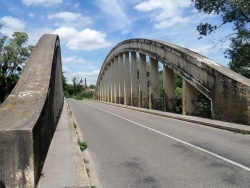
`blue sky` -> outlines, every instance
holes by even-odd
[[[103,61],[111,48],[121,41],[132,38],[147,38],[161,40],[179,45],[185,47],[202,54],[222,65],[227,66],[229,60],[224,58],[223,52],[229,45],[228,41],[221,45],[213,46],[217,41],[227,34],[231,32],[230,26],[225,26],[212,35],[205,37],[201,40],[196,39],[199,37],[196,27],[201,21],[206,22],[219,23],[221,18],[215,15],[207,15],[197,12],[190,0],[89,0],[0,0],[0,22],[3,26],[1,32],[10,36],[16,31],[23,31],[29,34],[29,39],[28,44],[36,44],[39,39],[43,34],[50,33],[58,34],[61,42],[63,69],[69,83],[73,77],[87,78],[87,84],[95,84]]]

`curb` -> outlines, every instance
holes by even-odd
[[[77,177],[78,185],[82,187],[80,188],[89,188],[91,187],[89,177],[87,173],[86,168],[82,154],[82,153],[79,146],[77,142],[79,138],[79,140],[83,140],[83,137],[80,130],[78,126],[77,125],[75,129],[73,123],[73,122],[77,122],[76,121],[73,115],[68,102],[66,100],[68,116],[69,120],[69,124],[70,128],[72,144],[74,147],[74,157],[75,165],[76,169],[75,170]]]
[[[225,122],[217,120],[208,119],[192,116],[183,115],[179,114],[176,114],[168,112],[164,112],[155,110],[145,109],[137,107],[130,106],[119,104],[114,103],[110,103],[102,101],[94,100],[96,102],[103,103],[105,104],[119,107],[136,111],[146,113],[160,116],[170,118],[179,120],[192,123],[196,123],[197,124],[215,128],[230,131],[236,133],[246,134],[250,134],[250,126],[246,125],[236,124],[228,122]]]

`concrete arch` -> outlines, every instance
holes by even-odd
[[[56,35],[43,35],[33,50],[26,64],[24,71],[15,87],[9,96],[0,107],[0,168],[0,181],[4,182],[6,187],[35,187],[39,179],[41,169],[44,161],[59,118],[63,103],[62,76],[62,69],[60,45],[59,37]]]
[[[202,93],[211,100],[212,110],[212,115],[214,119],[220,119],[226,121],[246,124],[250,124],[250,80],[228,69],[205,57],[197,53],[185,48],[165,42],[156,40],[144,39],[129,39],[131,40],[126,40],[118,44],[113,48],[111,50],[104,61],[97,82],[97,86],[105,75],[105,71],[113,60],[121,54],[135,52],[146,55],[155,60],[162,62],[164,66],[172,70],[180,75],[184,78],[187,85],[191,85]]]

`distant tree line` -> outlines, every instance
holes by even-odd
[[[63,86],[64,96],[67,98],[73,98],[79,100],[86,99],[90,99],[92,98],[94,93],[95,85],[91,85],[87,88],[85,88],[83,81],[83,80],[76,77],[75,76],[72,80],[72,84],[67,83],[67,80],[63,73],[62,81],[63,79]]]

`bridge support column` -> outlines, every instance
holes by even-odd
[[[107,80],[107,101],[105,102],[110,102],[110,65],[108,65],[107,68],[107,76],[106,74]]]
[[[123,58],[123,54],[119,54],[118,60],[119,72],[119,104],[124,104],[124,69]]]
[[[106,75],[106,70],[104,70],[103,79],[103,101],[106,102],[106,80],[105,73]]]
[[[131,91],[130,80],[130,72],[129,57],[129,52],[125,52],[124,55],[123,63],[124,65],[124,105],[130,104],[130,95]]]
[[[104,72],[104,102],[107,102],[107,68]]]
[[[100,100],[103,101],[103,90],[102,79],[101,77],[100,84],[101,87],[100,88]]]
[[[166,66],[164,64],[163,67],[163,95],[163,110],[166,111],[170,111],[174,106],[172,105],[174,104],[170,102],[171,98],[173,101],[175,98],[175,86],[174,75],[174,71]]]
[[[198,100],[197,89],[186,81],[187,80],[183,79],[183,96],[182,94],[183,100],[183,109],[182,114],[185,115],[190,115],[196,110],[196,106],[192,103],[192,100]]]
[[[152,58],[150,58],[150,79],[149,96],[149,109],[151,109],[157,106],[158,102],[160,102],[159,100],[157,101],[160,97],[159,94],[159,82],[158,65],[158,61]],[[160,103],[158,104],[160,105]],[[160,108],[160,106],[158,107]]]
[[[108,71],[108,81],[109,95],[108,94],[109,97],[108,102],[111,102],[111,98],[112,88],[111,73],[112,73],[111,68],[111,61],[108,67],[109,68]]]
[[[114,59],[114,74],[115,72],[114,76],[115,75],[114,83],[115,89],[114,87],[115,94],[114,92],[115,97],[114,95],[115,98],[114,101],[115,99],[115,103],[119,103],[119,99],[118,101],[119,95],[119,71],[118,60],[118,56],[115,56]]]
[[[110,101],[112,103],[114,103],[113,99],[114,95],[114,63],[111,59],[110,64],[110,70],[111,68],[110,73],[110,83],[111,87],[110,85],[111,92],[111,96]]]
[[[104,75],[102,75],[102,82],[101,80],[102,88],[102,101],[105,101],[105,94],[104,81]]]
[[[146,55],[139,53],[139,107],[148,108],[148,94],[147,81],[147,77],[146,60]]]
[[[130,55],[130,65],[131,79],[130,77],[131,81],[131,106],[137,106],[138,108],[139,102],[138,104],[139,98],[139,94],[138,83],[138,79],[137,66],[138,68],[137,61],[136,52],[131,52]]]
[[[100,80],[98,83],[98,99],[100,102],[101,98],[101,91]]]

